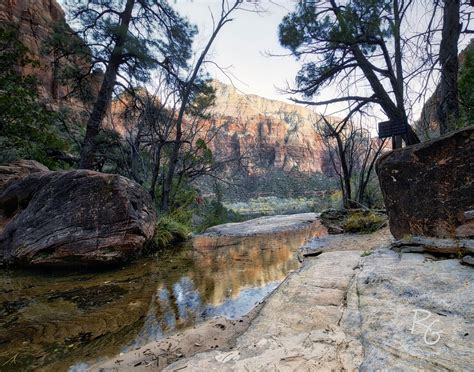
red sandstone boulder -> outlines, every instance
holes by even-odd
[[[153,237],[156,220],[156,213],[150,196],[143,188],[134,182],[121,176],[84,170],[77,170],[65,172],[37,172],[9,184],[0,194],[0,212],[8,219],[0,235],[0,261],[6,264],[25,266],[65,266],[114,264],[126,261],[142,253],[145,243]]]
[[[409,236],[427,236],[443,238],[474,238],[474,227],[471,216],[474,209],[474,125],[438,138],[416,145],[393,151],[381,157],[377,164],[377,171],[389,218],[391,231],[395,238],[400,239]]]
[[[38,162],[33,160],[18,160],[8,164],[0,165],[0,194],[7,187],[9,183],[27,176],[34,173],[45,172],[49,172],[49,169],[45,166]]]

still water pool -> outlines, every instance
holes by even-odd
[[[101,272],[67,272],[57,273],[2,270],[0,276],[0,371],[13,371],[37,369],[48,371],[61,371],[87,365],[132,349],[161,338],[177,330],[182,330],[208,318],[221,315],[230,318],[237,318],[247,313],[277,286],[293,270],[299,266],[295,253],[307,237],[307,231],[296,231],[291,233],[238,239],[221,247],[217,241],[208,240],[205,244],[193,241],[157,255],[139,260],[122,268]]]

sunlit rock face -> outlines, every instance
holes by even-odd
[[[440,136],[440,125],[437,110],[442,100],[439,89],[437,87],[432,95],[428,98],[423,106],[419,119],[414,123],[414,127],[417,133],[422,140],[427,140]],[[474,49],[474,39],[471,39],[469,45],[459,53],[459,64],[461,69],[464,63],[468,49]]]
[[[324,147],[314,128],[320,117],[312,111],[304,107],[275,100],[271,100],[254,95],[244,95],[231,86],[214,80],[217,98],[216,104],[213,110],[219,118],[213,124],[215,128],[220,128],[211,144],[214,155],[219,159],[225,159],[233,157],[243,157],[247,159],[246,163],[249,174],[259,174],[272,169],[290,171],[295,169],[301,172],[318,172],[325,173],[327,168]]]
[[[443,238],[468,238],[474,236],[471,213],[474,208],[473,164],[474,150],[474,125],[462,130],[422,143],[393,151],[381,157],[377,164],[377,171],[390,223],[390,229],[393,235],[398,239],[410,236],[429,236]]]

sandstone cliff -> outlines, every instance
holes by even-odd
[[[58,82],[54,75],[53,60],[52,56],[45,54],[43,50],[43,43],[52,34],[52,28],[54,23],[64,20],[64,12],[56,0],[3,0],[0,4],[0,22],[6,24],[12,25],[19,30],[18,35],[23,45],[27,47],[33,59],[39,61],[39,66],[35,67],[28,66],[23,72],[26,74],[33,74],[38,80],[40,93],[43,97],[56,98],[60,95]],[[62,94],[66,94],[63,90]]]
[[[279,101],[267,99],[254,95],[244,95],[231,86],[215,81],[214,85],[217,91],[217,101],[214,110],[219,119],[206,124],[204,130],[216,133],[216,128],[220,128],[210,145],[217,160],[233,158],[245,158],[247,174],[260,174],[273,170],[281,170],[287,172],[295,169],[305,173],[326,172],[324,147],[313,129],[313,125],[319,117],[312,111],[304,107]],[[12,25],[18,29],[20,41],[27,47],[32,58],[40,63],[36,66],[27,66],[22,73],[34,75],[37,79],[40,96],[55,107],[65,105],[77,114],[83,112],[84,104],[76,99],[66,99],[71,88],[61,83],[58,77],[61,66],[56,63],[53,55],[46,53],[45,42],[52,34],[54,25],[65,20],[65,13],[56,0],[5,0],[0,3],[0,23]],[[106,120],[105,127],[112,128],[124,137],[127,130],[119,119],[113,124],[113,115]],[[101,76],[95,76],[93,85],[97,88]],[[120,105],[114,104],[111,111],[121,110]],[[80,65],[88,66],[88,61],[79,61]],[[82,115],[76,122],[85,122]]]
[[[441,100],[440,93],[437,87],[432,95],[428,98],[423,107],[421,112],[420,117],[415,123],[415,129],[418,134],[421,138],[426,140],[440,136],[439,127],[439,120],[437,112],[437,109],[440,104]],[[474,48],[474,39],[471,39],[470,43],[465,49],[460,52],[459,57],[460,69],[464,62],[466,54],[468,50]]]
[[[273,169],[288,171],[296,169],[302,172],[326,172],[325,151],[322,143],[314,130],[313,126],[320,117],[312,111],[304,107],[275,100],[268,99],[254,95],[245,95],[239,92],[233,87],[214,80],[217,98],[214,110],[221,118],[216,125],[220,127],[211,145],[213,151],[217,159],[242,156],[247,158],[248,172],[252,174],[258,174]]]
[[[71,88],[60,77],[64,69],[70,67],[78,68],[82,71],[88,71],[91,62],[85,57],[77,56],[70,56],[66,58],[57,56],[52,52],[48,42],[54,31],[55,26],[65,23],[65,14],[62,8],[56,0],[1,0],[0,5],[0,25],[8,26],[18,30],[18,40],[27,48],[29,57],[35,62],[18,68],[25,75],[32,75],[37,79],[39,96],[45,101],[56,107],[58,104],[65,103],[76,112],[80,111],[84,104],[79,98],[70,96]],[[101,73],[95,73],[90,82],[91,93],[98,90],[98,83],[102,77]]]

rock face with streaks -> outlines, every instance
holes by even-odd
[[[123,262],[141,253],[146,242],[153,236],[156,219],[156,213],[150,197],[142,187],[132,181],[120,176],[84,170],[61,172],[52,172],[45,170],[28,175],[21,179],[9,183],[0,195],[0,211],[4,218],[4,227],[0,234],[0,259],[3,263],[24,266],[66,266],[111,264]]]
[[[474,237],[474,226],[470,213],[474,208],[474,125],[436,139],[412,146],[393,151],[381,157],[377,164],[377,171],[389,218],[391,232],[398,240],[407,236],[429,236],[443,238],[469,238]]]
[[[246,168],[249,174],[256,175],[264,173],[270,170],[279,170],[287,172],[296,169],[301,172],[308,173],[318,172],[327,174],[331,169],[323,143],[315,131],[314,126],[321,117],[305,107],[280,101],[268,99],[255,95],[242,94],[233,87],[214,80],[213,85],[216,90],[216,102],[213,110],[221,119],[214,123],[219,129],[210,144],[212,150],[217,159],[222,159],[246,157]]]

